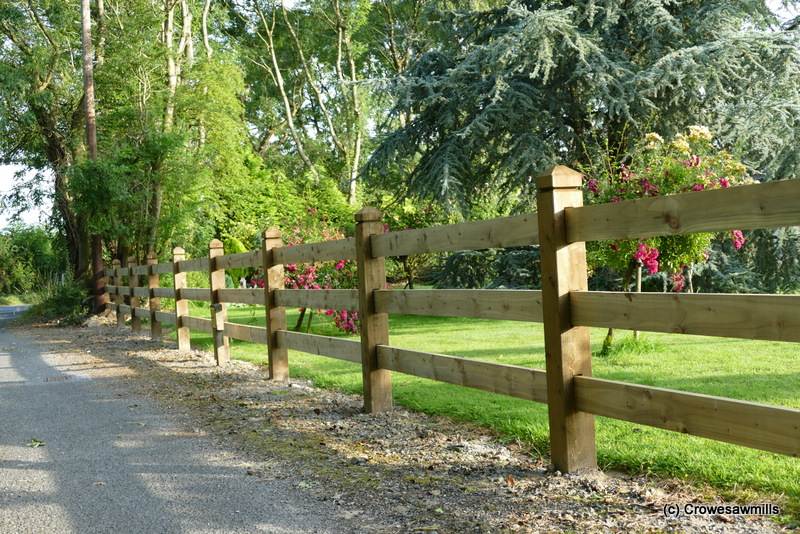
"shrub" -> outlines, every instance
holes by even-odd
[[[493,277],[493,264],[497,254],[495,250],[486,250],[482,251],[460,251],[447,256],[438,270],[434,275],[434,287],[439,288],[465,288],[469,289],[484,288]]]
[[[86,287],[72,280],[68,280],[61,284],[47,284],[35,296],[33,306],[23,315],[23,320],[55,321],[61,325],[71,325],[80,324],[90,312],[90,297]]]

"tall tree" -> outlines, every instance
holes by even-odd
[[[20,207],[52,195],[55,213],[54,220],[63,232],[67,243],[73,275],[79,279],[87,273],[89,264],[89,246],[85,220],[75,212],[72,196],[69,191],[69,169],[85,150],[82,132],[83,120],[83,95],[80,69],[74,60],[75,51],[80,50],[80,28],[73,23],[80,4],[75,0],[41,0],[36,2],[11,0],[0,4],[0,136],[0,158],[3,163],[16,163],[38,171],[33,180],[19,185],[7,201]]]
[[[91,33],[91,9],[90,0],[81,0],[81,23],[84,100],[87,145],[89,158],[92,162],[97,160],[97,136],[94,88],[94,57]],[[94,304],[93,309],[94,313],[99,313],[105,309],[103,246],[102,237],[98,234],[91,234],[91,241],[92,271]]]
[[[395,116],[408,116],[411,120],[385,137],[371,158],[367,171],[379,184],[391,177],[390,169],[409,170],[405,184],[413,193],[457,202],[465,209],[487,189],[514,195],[533,186],[528,177],[552,163],[588,163],[596,158],[595,149],[609,149],[624,154],[632,141],[650,130],[672,135],[691,124],[705,124],[722,135],[723,143],[748,156],[748,163],[763,173],[796,174],[800,165],[795,147],[800,125],[800,90],[800,49],[797,30],[781,29],[764,0],[683,2],[656,0],[629,4],[611,0],[547,1],[519,0],[493,9],[440,13],[442,40],[413,63],[395,84]]]

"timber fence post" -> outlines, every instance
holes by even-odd
[[[122,279],[119,273],[121,263],[119,259],[115,259],[112,261],[113,277],[113,284],[115,287],[115,292],[113,297],[113,301],[116,306],[116,313],[117,327],[124,325],[124,316],[119,307],[124,302],[120,295],[119,287],[121,283]]]
[[[542,299],[545,342],[551,457],[553,467],[564,472],[596,468],[596,453],[594,416],[576,409],[574,386],[574,376],[591,376],[591,354],[588,327],[574,327],[571,322],[570,292],[588,290],[585,243],[567,243],[565,208],[582,206],[582,174],[563,166],[557,166],[537,180],[537,201],[542,279]]]
[[[186,259],[186,255],[184,249],[176,246],[173,250],[173,285],[175,292],[176,322],[176,329],[178,348],[179,351],[186,351],[190,350],[190,332],[188,326],[183,326],[183,317],[189,316],[188,304],[188,300],[184,299],[181,290],[187,287],[187,274],[184,272],[180,272],[179,262]]]
[[[262,264],[264,280],[264,303],[265,303],[269,374],[270,380],[285,381],[289,380],[288,357],[288,348],[278,346],[277,337],[277,331],[286,330],[287,326],[285,307],[279,307],[275,305],[275,290],[284,288],[284,265],[274,261],[274,250],[283,246],[280,229],[276,228],[269,228],[262,233]]]
[[[216,364],[220,366],[227,364],[230,360],[230,352],[229,339],[224,333],[225,324],[227,316],[225,304],[219,301],[218,289],[225,289],[225,269],[217,269],[217,257],[224,255],[224,249],[222,241],[213,238],[209,245],[209,275],[211,299],[210,309],[211,313],[212,335],[214,347],[214,353]]]
[[[158,288],[160,284],[159,275],[153,271],[153,266],[158,263],[157,257],[153,252],[147,255],[148,275],[149,304],[150,314],[150,319],[151,339],[156,340],[160,340],[162,336],[162,331],[161,324],[156,317],[156,312],[161,311],[160,298],[154,295],[153,289]]]
[[[393,404],[392,393],[391,371],[379,368],[377,354],[377,345],[389,345],[388,313],[377,313],[375,306],[375,290],[384,289],[386,284],[385,265],[384,257],[373,257],[370,236],[383,233],[382,213],[375,208],[365,207],[355,214],[356,226],[356,246],[358,277],[359,311],[361,326],[361,348],[364,397],[364,410],[368,413],[375,413],[390,410]]]
[[[136,309],[139,305],[139,298],[133,294],[134,290],[131,289],[130,303],[131,311],[131,321],[132,331],[137,332],[141,330],[141,319],[136,314]],[[133,272],[136,266],[136,258],[128,258],[129,280],[129,287],[134,288],[139,287],[139,275]]]

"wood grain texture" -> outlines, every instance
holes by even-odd
[[[542,279],[542,305],[548,390],[548,412],[552,463],[556,469],[567,472],[596,468],[596,451],[594,417],[577,409],[574,393],[574,378],[579,375],[588,376],[592,374],[589,328],[575,326],[571,323],[570,292],[587,289],[588,283],[585,243],[567,243],[565,210],[570,207],[582,206],[582,176],[569,168],[558,166],[537,180],[537,199]]]
[[[118,294],[118,286],[110,284],[106,286],[106,288],[108,293],[113,296]]]
[[[529,290],[467,290],[447,289],[445,290],[377,290],[375,296],[376,310],[383,312],[394,314],[464,317],[537,322],[542,322],[542,312],[541,291]]]
[[[208,258],[198,258],[200,259],[186,260],[180,261],[178,264],[178,268],[180,272],[204,272],[209,270],[209,262]]]
[[[545,371],[518,366],[500,364],[438,354],[410,350],[387,346],[378,346],[378,360],[381,367],[406,374],[529,400],[546,403],[548,398]]]
[[[358,291],[349,289],[328,289],[324,290],[288,289],[278,289],[275,293],[275,299],[276,305],[286,307],[293,307],[321,309],[337,309],[354,310],[358,309]]]
[[[283,348],[324,356],[357,363],[361,363],[360,343],[356,341],[333,337],[300,333],[283,330],[279,330],[276,334],[279,345]]]
[[[120,304],[117,306],[117,310],[124,315],[130,314],[131,312],[131,306],[124,304]]]
[[[262,300],[265,304],[265,324],[267,331],[267,339],[268,367],[270,379],[278,381],[289,381],[288,350],[278,342],[277,331],[287,330],[287,323],[285,307],[279,304],[277,298],[277,292],[284,288],[284,265],[276,259],[279,253],[284,248],[280,230],[274,227],[266,229],[262,232],[261,255],[263,273],[265,273],[265,282],[262,295]]]
[[[225,333],[225,324],[227,320],[227,314],[226,305],[220,301],[218,291],[225,288],[225,270],[219,266],[216,260],[224,255],[223,241],[213,238],[209,244],[209,282],[211,302],[210,311],[212,326],[212,338],[216,365],[221,366],[228,364],[230,360],[230,344],[229,339]]]
[[[355,246],[355,242],[353,238],[347,238],[347,239],[305,244],[288,247],[285,246],[275,250],[274,260],[274,264],[309,263],[323,261],[334,261],[342,259],[353,259],[356,257]]]
[[[210,302],[212,300],[211,295],[211,288],[182,288],[180,291],[180,295],[181,299],[193,300],[198,301],[206,301]]]
[[[169,298],[175,298],[175,290],[172,288],[164,288],[158,287],[152,289],[152,293],[154,297]]]
[[[210,333],[212,332],[212,321],[209,319],[195,317],[189,316],[185,316],[181,318],[183,324],[188,328],[205,332]]]
[[[538,243],[538,232],[535,212],[514,216],[482,221],[475,221],[449,225],[384,233],[372,236],[372,251],[376,257],[403,256],[423,253],[509,247],[514,246],[532,245]]]
[[[114,284],[115,289],[112,295],[111,299],[114,305],[114,309],[116,317],[116,324],[118,328],[124,325],[124,316],[119,308],[119,305],[123,304],[123,298],[119,293],[122,282],[122,277],[118,274],[120,269],[121,264],[119,259],[114,259],[112,262],[112,270],[114,274],[110,281]]]
[[[169,274],[173,273],[174,268],[173,263],[169,262],[170,263],[159,263],[152,266],[152,272],[155,274]]]
[[[267,330],[263,327],[258,327],[227,322],[224,325],[224,329],[225,335],[231,338],[261,344],[267,344]]]
[[[129,279],[128,285],[131,289],[130,298],[129,302],[132,309],[139,307],[140,299],[135,295],[136,287],[140,285],[140,278],[138,274],[135,274],[135,259],[130,257],[128,265]],[[131,325],[132,331],[137,332],[141,330],[141,321],[140,317],[133,313],[131,315]]]
[[[176,304],[176,332],[178,348],[179,351],[185,351],[190,350],[190,330],[187,324],[182,319],[189,315],[188,307],[190,302],[181,295],[181,290],[187,287],[187,274],[179,270],[180,262],[185,259],[185,251],[180,247],[173,248],[173,286],[175,291]]]
[[[129,269],[125,267],[120,267],[118,270],[117,274],[120,276],[129,276]]]
[[[747,339],[800,342],[800,296],[792,295],[682,294],[603,292],[571,292],[572,321],[576,325],[687,334],[703,335]]]
[[[388,313],[377,311],[375,304],[375,292],[386,287],[385,258],[374,253],[371,243],[372,236],[383,234],[382,212],[373,208],[366,207],[355,214],[356,226],[356,245],[358,280],[359,316],[360,320],[362,377],[364,392],[364,409],[368,414],[391,410],[393,405],[391,371],[379,366],[377,346],[382,345],[389,345]]]
[[[778,407],[699,394],[579,376],[575,378],[576,399],[580,410],[599,415],[750,447],[762,450],[800,457],[800,410]]]
[[[220,302],[231,303],[240,303],[264,306],[264,293],[263,289],[257,288],[244,289],[238,288],[232,289],[222,289],[218,290]]]
[[[724,189],[695,192],[571,208],[567,210],[568,241],[572,242],[619,239],[639,239],[662,235],[670,235],[703,232],[715,232],[739,229],[771,228],[800,225],[800,179],[741,186]]]
[[[138,275],[148,275],[149,273],[149,267],[146,265],[135,265],[130,268],[130,272],[133,274]]]
[[[217,266],[222,269],[241,268],[256,268],[261,267],[261,251],[259,250],[241,253],[224,255],[217,258]]]
[[[149,320],[150,318],[150,312],[149,308],[139,307],[137,307],[132,309],[132,315],[137,318],[144,318]]]
[[[159,288],[160,278],[158,274],[152,272],[152,268],[157,264],[157,256],[154,254],[149,254],[147,258],[147,263],[150,268],[150,273],[147,278],[149,298],[150,320],[151,340],[161,340],[162,336],[162,331],[161,324],[156,314],[161,308],[160,298],[154,292]]]
[[[176,317],[174,313],[168,312],[159,311],[155,313],[157,321],[162,324],[172,324],[172,325],[176,324]]]

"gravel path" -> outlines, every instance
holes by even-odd
[[[87,328],[29,328],[0,333],[0,532],[217,532],[608,532],[781,532],[781,528],[767,518],[728,516],[664,517],[664,505],[679,503],[718,503],[723,500],[708,488],[697,488],[678,481],[608,473],[563,476],[549,471],[545,461],[522,445],[503,443],[481,428],[398,408],[387,414],[364,415],[360,397],[318,388],[303,380],[278,385],[267,380],[264,368],[237,360],[220,370],[209,354],[198,352],[178,353],[171,342],[154,342],[127,330],[100,325]]]
[[[242,461],[229,452],[217,448],[206,438],[180,429],[155,403],[141,396],[132,396],[122,384],[131,371],[112,363],[92,360],[90,355],[68,357],[54,352],[43,353],[27,338],[0,328],[0,533],[51,532],[332,532],[353,530],[331,505],[301,492],[287,480],[263,480],[248,475]]]

